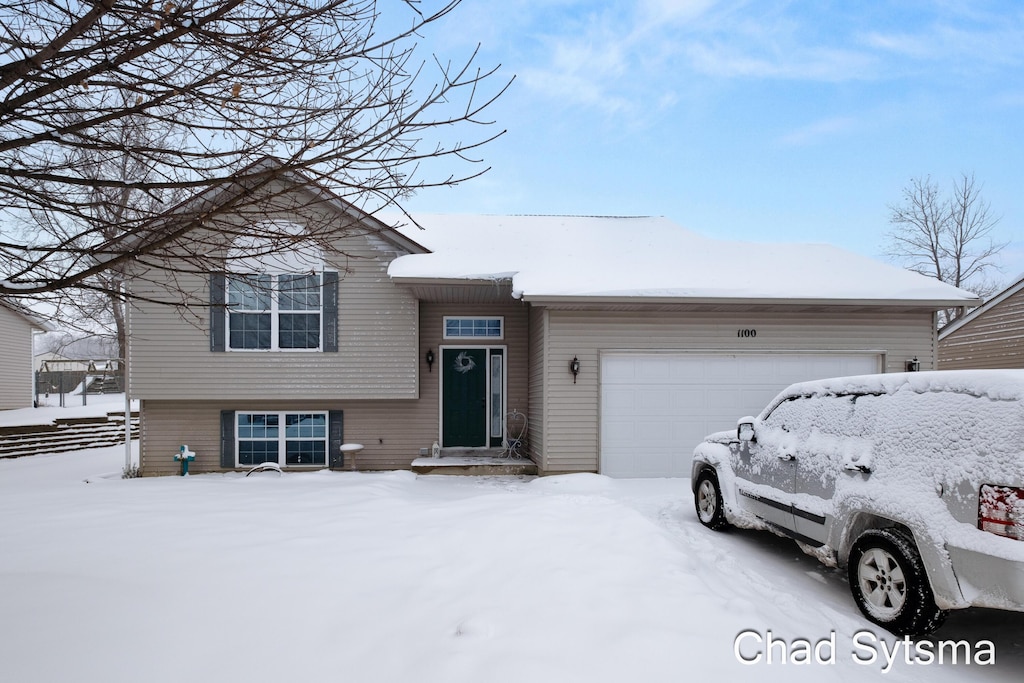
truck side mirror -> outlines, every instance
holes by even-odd
[[[739,422],[737,429],[737,437],[740,442],[752,442],[756,441],[754,426],[752,422]]]

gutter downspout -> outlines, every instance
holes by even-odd
[[[125,398],[124,414],[125,420],[125,464],[124,475],[129,476],[132,470],[131,431],[131,406],[129,372],[129,364],[130,330],[128,329],[130,324],[129,307],[125,305],[125,333],[123,379]],[[126,278],[122,283],[122,291],[127,295],[127,283]]]

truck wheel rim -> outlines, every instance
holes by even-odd
[[[899,614],[907,601],[907,584],[903,570],[896,557],[881,548],[870,548],[862,555],[858,564],[858,577],[860,588],[869,609],[880,618],[892,618]]]

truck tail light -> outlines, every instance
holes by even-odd
[[[1024,540],[1024,488],[988,485],[981,485],[979,499],[978,528],[998,535],[1019,540]]]

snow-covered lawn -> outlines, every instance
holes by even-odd
[[[975,654],[980,641],[993,641],[995,665],[963,664],[927,663],[918,649],[907,663],[902,643],[890,668],[881,642],[891,650],[898,641],[860,618],[841,573],[822,567],[784,540],[753,532],[712,533],[697,524],[687,480],[613,480],[593,474],[531,479],[416,476],[408,472],[217,475],[120,480],[123,447],[80,452],[0,461],[0,680],[20,683],[306,681],[479,683],[497,681],[550,682],[863,680],[883,672],[890,681],[1023,680],[1024,670],[1024,615],[977,610],[953,615],[934,640],[967,641]],[[741,664],[733,647],[742,632],[740,655],[753,658],[768,631],[798,651],[799,642],[834,638],[835,648],[818,647],[831,664],[778,661]]]

